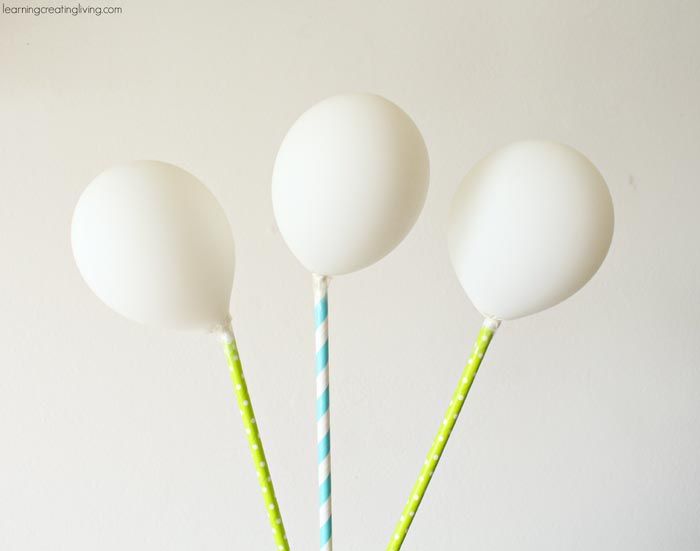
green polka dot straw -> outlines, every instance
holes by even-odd
[[[500,322],[486,318],[479,333],[471,355],[464,370],[439,429],[425,460],[422,468],[395,530],[387,547],[387,551],[398,551],[401,547],[420,505],[462,408],[480,365],[493,336]]]
[[[269,468],[263,447],[247,386],[243,373],[235,338],[229,325],[220,330],[225,352],[228,362],[232,381],[236,398],[247,437],[251,455],[253,460],[265,507],[276,545],[275,549],[279,551],[289,551],[289,546],[278,502],[275,493]]]

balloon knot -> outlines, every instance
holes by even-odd
[[[212,327],[210,331],[212,333],[218,335],[222,342],[229,344],[236,341],[234,335],[231,321],[232,321],[230,313],[223,322]]]

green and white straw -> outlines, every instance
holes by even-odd
[[[422,468],[418,479],[415,484],[392,537],[387,547],[387,551],[398,551],[401,547],[413,521],[450,436],[487,349],[500,322],[487,318],[484,322],[479,333],[471,355],[464,370],[436,437],[435,438]]]
[[[229,323],[219,330],[223,342],[238,405],[243,422],[256,472],[261,489],[265,506],[276,545],[277,551],[289,551],[289,546],[282,518],[264,451],[246,382],[244,376],[234,335]]]

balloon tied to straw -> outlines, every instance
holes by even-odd
[[[237,400],[277,550],[289,550],[284,527],[242,367],[228,312],[234,272],[234,246],[231,230],[222,207],[205,186],[189,173],[173,165],[155,161],[136,161],[111,168],[101,174],[85,189],[75,209],[72,224],[72,246],[78,268],[88,285],[102,301],[123,316],[142,323],[179,329],[192,329],[217,332],[223,341]]]
[[[419,130],[407,114],[394,104],[379,96],[367,94],[344,94],[325,99],[302,114],[287,133],[277,155],[273,172],[272,197],[276,221],[289,248],[313,275],[315,304],[317,433],[320,550],[332,551],[331,476],[331,443],[327,277],[341,275],[369,266],[389,253],[408,233],[419,215],[426,198],[429,168],[427,150]]]
[[[459,280],[472,302],[486,317],[471,355],[395,530],[386,551],[398,551],[401,547],[437,467],[484,355],[501,320],[512,320],[552,307],[576,292],[595,274],[608,252],[613,235],[614,217],[612,201],[605,181],[594,165],[579,152],[567,146],[547,141],[527,141],[512,144],[493,153],[480,161],[464,179],[454,198],[448,224],[448,242],[451,260]]]

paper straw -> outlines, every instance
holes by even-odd
[[[313,274],[315,325],[317,425],[317,443],[319,500],[320,551],[332,551],[331,461],[330,409],[329,388],[329,356],[328,333],[328,302],[327,297],[328,277]]]
[[[471,355],[460,379],[437,435],[434,440],[420,473],[419,477],[413,488],[390,542],[387,547],[387,551],[398,551],[401,547],[411,525],[413,521],[446,445],[480,365],[483,357],[500,322],[487,318],[484,322],[479,333]]]
[[[221,334],[238,405],[248,439],[251,454],[256,470],[270,524],[278,551],[290,551],[282,519],[269,470],[247,386],[243,373],[235,338],[229,325],[221,330]]]

